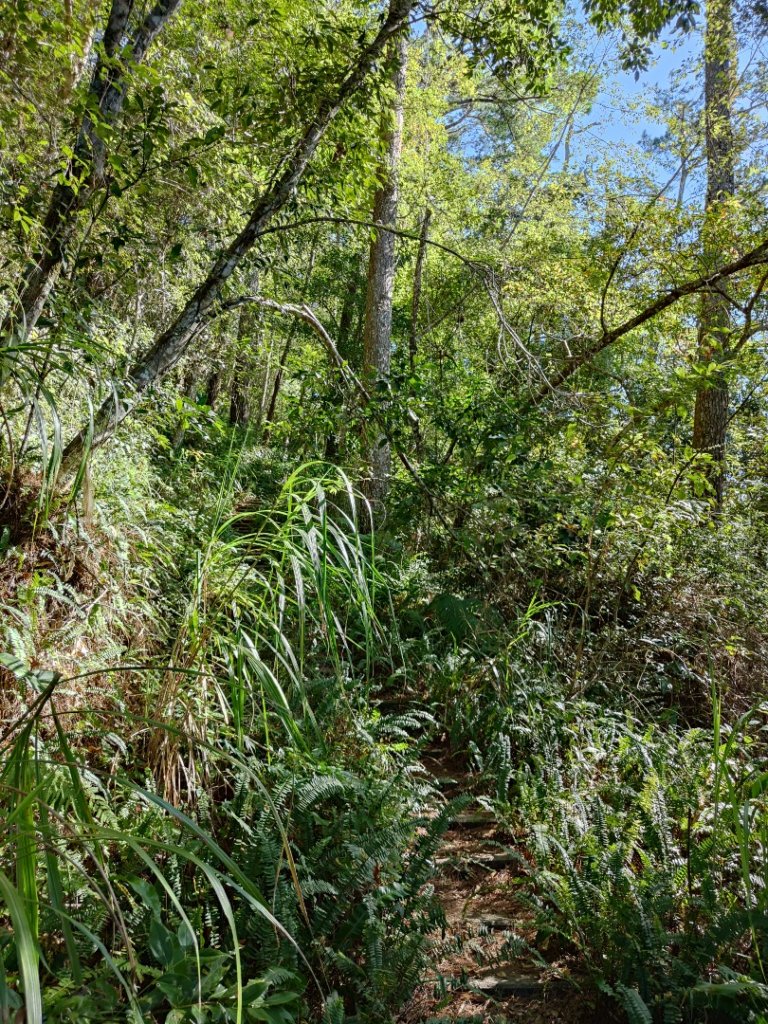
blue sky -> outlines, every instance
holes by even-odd
[[[702,45],[701,32],[697,29],[685,35],[669,32],[653,45],[650,66],[636,78],[634,73],[622,71],[619,64],[620,36],[613,32],[599,37],[584,21],[583,13],[574,17],[574,22],[581,22],[577,44],[584,67],[595,71],[602,76],[601,89],[590,114],[579,118],[578,122],[585,134],[579,145],[586,146],[593,153],[597,150],[615,148],[617,144],[628,146],[638,145],[644,133],[658,137],[664,128],[650,119],[643,107],[647,101],[652,100],[657,87],[665,88],[669,85],[671,76],[687,65],[692,66],[700,56]]]
[[[619,70],[608,76],[599,99],[601,113],[604,115],[603,130],[606,141],[633,143],[639,142],[644,131],[657,136],[662,130],[660,125],[651,121],[638,110],[631,110],[642,105],[643,101],[651,97],[657,86],[664,88],[668,85],[672,74],[699,57],[702,46],[701,32],[695,31],[683,37],[671,35],[653,46],[653,56],[651,66],[636,79],[633,73]]]

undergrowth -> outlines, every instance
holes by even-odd
[[[380,715],[371,702],[375,672],[395,672],[401,653],[378,619],[391,614],[372,536],[357,529],[361,499],[341,472],[319,464],[256,481],[243,445],[222,444],[215,475],[182,457],[173,464],[172,487],[147,472],[99,495],[90,534],[69,521],[70,551],[90,551],[96,580],[119,564],[125,572],[80,615],[86,595],[50,568],[44,576],[38,566],[50,532],[8,552],[16,567],[15,611],[4,628],[6,705],[1,784],[6,824],[0,844],[0,881],[8,926],[1,935],[0,1019],[38,1021],[202,1021],[386,1020],[426,969],[426,937],[442,922],[430,885],[432,858],[449,816],[422,818],[423,786],[413,769],[417,738],[429,725],[429,716],[416,713],[395,719]],[[120,641],[142,601],[146,608],[142,646]],[[83,653],[79,672],[61,673]],[[133,530],[119,531],[120,508]]]

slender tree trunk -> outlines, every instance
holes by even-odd
[[[415,374],[415,364],[417,352],[419,312],[423,279],[423,271],[429,237],[429,229],[432,213],[430,209],[426,208],[422,222],[413,283],[411,318],[409,337],[409,362],[411,376]]]
[[[235,363],[230,398],[229,422],[231,426],[246,427],[250,420],[251,405],[249,392],[250,380],[249,369],[242,353],[238,353]]]
[[[182,387],[182,397],[186,402],[191,403],[196,400],[198,388],[198,382],[196,373],[191,369],[186,372]],[[178,451],[181,447],[183,443],[186,431],[186,410],[182,408],[182,412],[173,439],[173,450]]]
[[[689,160],[687,154],[683,154],[681,158],[681,166],[676,207],[678,211],[682,210],[685,198],[685,192],[689,175]]]
[[[395,234],[387,231],[376,231],[370,246],[363,339],[364,347],[363,378],[370,391],[388,387],[391,359],[392,309],[395,273]],[[373,220],[378,223],[395,226],[399,199],[398,174],[402,145],[403,115],[406,79],[407,41],[405,34],[401,34],[391,43],[391,57],[393,64],[394,106],[386,115],[382,124],[383,138],[386,154],[379,188],[374,199]],[[368,476],[364,483],[365,493],[376,510],[385,499],[388,489],[391,459],[389,444],[380,428],[371,426],[368,441]]]
[[[257,408],[256,424],[259,437],[261,434],[262,426],[264,423],[269,401],[272,366],[275,342],[273,336],[270,340],[269,345],[265,345],[262,335],[262,348],[265,353],[265,358],[262,363],[261,384],[259,400]]]
[[[705,120],[707,175],[705,223],[705,253],[714,261],[723,257],[723,207],[735,194],[735,173],[736,151],[733,128],[733,112],[737,74],[737,53],[733,20],[732,0],[708,0],[706,7],[705,54]],[[706,470],[714,495],[715,508],[719,510],[723,500],[729,399],[727,378],[724,370],[716,369],[708,375],[707,386],[699,389],[695,400],[693,446],[697,451],[710,457]],[[697,358],[700,365],[707,366],[720,363],[729,356],[731,319],[728,300],[720,290],[709,290],[702,294]]]
[[[295,328],[293,324],[290,329],[281,353],[273,384],[270,398],[264,419],[264,430],[262,440],[264,444],[268,444],[276,412],[277,403],[280,392],[285,369],[295,333]]]
[[[310,123],[282,164],[283,170],[258,198],[243,229],[214,262],[206,278],[193,293],[170,326],[159,335],[149,352],[132,367],[127,382],[131,398],[116,404],[110,396],[96,413],[92,445],[99,445],[109,438],[120,423],[132,412],[137,400],[178,362],[207,321],[214,314],[223,288],[259,236],[294,194],[317,147],[329,126],[350,97],[362,87],[390,39],[403,29],[418,0],[390,0],[388,12],[375,37],[361,52],[352,68],[336,89],[323,99]],[[64,475],[72,472],[81,459],[88,436],[87,426],[70,440],[63,455],[61,470]]]
[[[260,333],[257,321],[260,315],[258,311],[244,307],[239,314],[235,348],[235,357],[230,396],[229,426],[248,427],[251,417],[251,392],[253,384],[253,372],[255,361],[254,349],[258,347]],[[259,289],[259,272],[253,272],[249,288],[255,295]]]
[[[95,191],[104,184],[106,163],[106,146],[100,135],[101,126],[114,124],[122,109],[125,95],[125,73],[127,68],[142,61],[150,45],[179,5],[180,0],[158,0],[130,39],[127,59],[120,56],[128,29],[133,0],[113,0],[103,39],[103,54],[97,62],[90,85],[90,96],[74,147],[68,175],[55,187],[42,227],[40,248],[26,268],[17,291],[17,297],[0,328],[0,346],[11,344],[15,340],[25,341],[33,330],[55,285],[77,229],[78,217]]]
[[[216,367],[209,375],[206,386],[206,403],[210,408],[214,410],[221,392],[222,386],[222,370]]]

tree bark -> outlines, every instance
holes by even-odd
[[[167,373],[184,354],[209,317],[213,316],[223,288],[264,229],[295,193],[308,165],[327,129],[349,98],[361,88],[391,38],[402,30],[418,0],[390,0],[388,11],[373,40],[363,48],[353,66],[334,92],[321,101],[314,117],[283,162],[281,171],[256,201],[245,226],[214,262],[206,278],[194,292],[170,326],[159,335],[147,355],[134,365],[128,376],[126,400],[116,403],[109,397],[96,413],[92,445],[102,444],[132,411],[141,395]],[[89,431],[83,427],[67,444],[62,461],[62,473],[71,473],[82,457]]]
[[[77,229],[78,217],[95,191],[104,184],[106,161],[106,145],[99,133],[103,126],[114,124],[122,109],[126,89],[125,76],[128,67],[142,62],[150,45],[180,4],[180,0],[159,0],[146,16],[129,41],[127,60],[121,57],[122,41],[127,35],[133,0],[112,0],[101,53],[91,79],[89,98],[74,147],[66,179],[56,185],[42,226],[42,242],[39,250],[27,266],[17,291],[17,297],[0,328],[0,346],[7,346],[16,341],[26,341],[34,328],[54,287]]]
[[[395,272],[395,235],[388,231],[376,230],[370,246],[363,339],[364,347],[363,378],[370,390],[388,388],[391,358],[392,312]],[[380,185],[374,199],[373,222],[394,226],[396,222],[399,196],[398,175],[402,147],[403,117],[406,77],[407,41],[404,33],[391,43],[391,57],[393,64],[394,105],[383,118],[382,127],[385,156]],[[363,488],[375,511],[379,510],[388,490],[391,462],[390,447],[385,435],[378,428],[371,431],[368,440],[368,475]]]
[[[705,130],[707,173],[704,252],[713,260],[722,258],[723,245],[722,236],[727,211],[724,207],[736,193],[735,175],[736,149],[733,128],[733,110],[738,70],[736,41],[733,20],[732,0],[708,0],[706,7],[706,23],[704,47],[705,97]],[[719,511],[723,499],[729,398],[727,376],[717,365],[729,357],[731,320],[728,299],[720,290],[711,290],[702,294],[697,359],[700,366],[717,368],[708,372],[706,386],[700,387],[696,395],[694,415],[693,448],[708,457],[705,472],[713,492],[715,509]]]
[[[235,364],[230,399],[229,422],[230,426],[247,427],[250,420],[251,406],[248,388],[249,384],[247,370],[242,355],[238,354]]]

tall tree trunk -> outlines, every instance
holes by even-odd
[[[55,285],[77,228],[78,216],[96,190],[104,184],[106,163],[106,146],[101,136],[103,126],[114,124],[122,109],[126,90],[125,75],[127,68],[142,61],[150,45],[179,5],[180,0],[159,0],[146,16],[132,36],[123,57],[123,39],[127,36],[133,0],[113,0],[102,42],[103,48],[94,70],[90,86],[90,95],[74,147],[68,174],[55,188],[43,223],[40,248],[25,269],[14,301],[0,329],[0,346],[6,346],[17,340],[25,341],[33,330]]]
[[[272,377],[272,366],[275,344],[275,340],[272,336],[268,345],[264,343],[264,337],[262,334],[262,348],[266,357],[262,360],[260,394],[256,412],[256,424],[258,433],[260,437],[268,408],[270,395],[270,388]]]
[[[370,392],[388,386],[391,358],[392,308],[395,273],[395,235],[389,231],[376,231],[370,245],[363,338],[364,347],[363,378]],[[391,110],[387,111],[382,123],[385,160],[381,175],[381,184],[374,198],[373,221],[395,227],[399,197],[398,174],[402,147],[403,115],[406,78],[407,42],[405,34],[401,34],[392,41],[390,54],[393,65],[394,102]],[[364,490],[375,510],[381,505],[388,491],[391,459],[389,444],[380,429],[371,424],[368,442],[368,476],[364,483]]]
[[[321,139],[348,99],[361,89],[390,39],[403,29],[418,0],[390,0],[388,11],[373,40],[364,47],[342,82],[324,98],[304,132],[282,163],[282,171],[256,200],[246,224],[229,246],[216,258],[206,278],[189,298],[170,326],[159,335],[149,352],[132,367],[127,381],[132,399],[115,403],[112,397],[106,399],[95,416],[92,444],[99,445],[109,438],[120,423],[132,412],[137,400],[178,362],[207,321],[214,315],[223,288],[259,236],[294,194]],[[71,473],[81,460],[89,434],[85,426],[69,442],[64,452],[61,467],[62,474]]]
[[[735,173],[736,151],[733,128],[733,113],[737,76],[737,53],[733,20],[732,0],[707,0],[705,40],[705,119],[707,178],[705,221],[705,254],[713,263],[723,256],[723,207],[735,196]],[[708,375],[707,386],[699,389],[695,401],[693,443],[695,450],[711,457],[705,469],[714,494],[716,510],[721,507],[723,497],[729,398],[726,374],[719,368]],[[728,300],[720,290],[708,290],[702,294],[697,359],[702,367],[720,363],[729,356],[731,319]]]
[[[290,329],[281,353],[264,419],[264,430],[262,440],[264,445],[268,445],[273,424],[285,369],[295,333],[295,328],[293,324]]]
[[[233,426],[246,427],[250,420],[251,405],[249,392],[250,382],[249,368],[247,362],[242,353],[238,353],[235,362],[230,395],[229,424]]]

